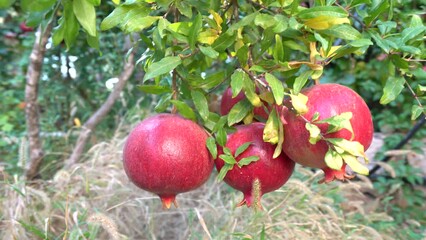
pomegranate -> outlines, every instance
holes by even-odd
[[[357,141],[363,145],[365,150],[369,147],[372,141],[373,133],[373,126],[371,114],[368,107],[362,98],[356,92],[349,88],[338,84],[320,84],[305,89],[300,92],[308,97],[307,107],[310,110],[302,116],[309,121],[317,111],[319,114],[319,120],[321,120],[338,115],[345,112],[352,112],[352,117],[350,120],[355,137],[351,140],[352,134],[348,129],[342,129],[336,132],[327,134],[328,124],[317,124],[323,136],[327,138],[342,138],[348,140]],[[301,116],[297,116],[294,112],[288,110],[284,112],[287,123],[284,127],[285,140],[283,144],[283,151],[293,160],[301,165],[321,169],[325,172],[325,176],[322,182],[329,182],[335,179],[343,180],[351,177],[345,174],[345,165],[344,163],[341,170],[334,170],[328,167],[325,163],[324,158],[328,148],[327,143],[323,140],[318,141],[315,145],[309,142],[310,133],[305,128],[305,121]],[[289,99],[286,99],[286,105],[289,105]]]
[[[232,90],[229,86],[225,91],[222,96],[221,104],[220,107],[220,111],[221,115],[225,115],[229,113],[233,106],[243,99],[246,99],[244,92],[240,92],[234,99],[232,96]],[[255,107],[253,111],[254,115],[260,117],[265,120],[267,120],[269,115],[265,110],[264,106],[260,106],[262,107]]]
[[[175,114],[159,114],[154,116],[147,118],[137,125],[130,133],[124,147],[123,159],[124,169],[130,180],[137,186],[145,190],[155,193],[161,198],[164,208],[170,208],[172,202],[176,206],[175,196],[179,193],[186,192],[195,189],[203,184],[209,177],[213,168],[214,163],[206,146],[207,134],[201,127],[192,121]]]
[[[292,161],[283,153],[275,159],[272,158],[276,146],[263,141],[263,131],[265,124],[257,122],[247,125],[243,125],[237,126],[237,131],[229,135],[225,147],[229,148],[234,155],[238,147],[247,142],[251,142],[248,148],[235,159],[238,162],[245,157],[254,156],[258,156],[259,160],[241,167],[234,165],[232,169],[226,173],[224,180],[227,184],[244,193],[244,199],[236,206],[241,206],[245,204],[249,207],[253,204],[255,208],[261,208],[260,199],[263,194],[276,190],[286,183],[290,177],[294,169],[295,163]],[[226,163],[218,157],[215,162],[217,170],[220,171]],[[219,155],[223,153],[223,149],[219,149]]]

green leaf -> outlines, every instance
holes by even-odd
[[[138,86],[138,89],[146,93],[153,94],[171,93],[172,91],[170,87],[162,85],[140,85],[142,86]]]
[[[242,121],[245,116],[249,113],[252,108],[251,103],[246,100],[242,100],[232,107],[232,108],[228,114],[228,126],[231,126],[237,123]]]
[[[424,109],[418,105],[414,105],[412,106],[411,115],[411,120],[415,121],[413,120],[415,120],[423,113]]]
[[[211,154],[213,159],[216,159],[217,157],[218,152],[215,139],[212,137],[208,137],[206,141],[206,145],[210,153]]]
[[[360,38],[361,36],[360,32],[354,28],[350,25],[346,24],[341,24],[339,25],[334,25],[334,26],[330,28],[325,30],[321,30],[320,33],[325,34],[330,36],[347,40],[355,40]]]
[[[382,38],[377,32],[370,30],[368,30],[369,35],[373,38],[376,43],[381,49],[387,53],[389,53],[391,49],[391,46],[389,45],[387,40]]]
[[[238,161],[238,165],[240,168],[244,166],[249,165],[250,163],[258,161],[260,159],[259,156],[251,156],[243,158],[242,159]]]
[[[171,93],[167,93],[162,96],[161,97],[154,109],[156,113],[157,112],[159,113],[163,112],[167,109],[170,104],[170,100],[172,96],[172,94]]]
[[[0,9],[6,9],[13,5],[16,0],[0,0]]]
[[[373,42],[369,39],[356,39],[358,40],[354,40],[349,43],[350,46],[361,48],[361,47],[365,47],[371,45],[373,45]]]
[[[208,119],[209,115],[208,101],[202,92],[198,90],[193,90],[195,91],[191,91],[192,101],[193,99],[194,104],[202,119],[205,121]]]
[[[278,117],[278,116],[276,111],[274,107],[271,113],[270,113],[265,125],[263,132],[263,138],[264,142],[268,142],[272,144],[277,144],[279,141],[279,126],[281,122]]]
[[[53,7],[53,5],[58,1],[54,0],[36,0],[38,1],[32,0],[22,0],[20,5],[24,11],[29,12],[40,12],[45,11]],[[7,5],[10,3],[2,3],[4,4],[0,4],[1,5]]]
[[[156,16],[149,16],[141,17],[143,16],[139,16],[135,18],[134,18],[129,21],[128,21],[122,26],[126,32],[139,32],[146,28],[147,28],[153,25],[156,21],[160,19],[162,17]]]
[[[247,74],[242,70],[241,69],[237,69],[231,76],[231,82],[230,82],[232,93],[232,97],[235,98],[241,91],[242,90],[245,79],[245,78],[249,78]]]
[[[326,134],[333,133],[338,131],[342,129],[346,129],[351,132],[352,136],[353,139],[354,135],[354,132],[350,121],[353,116],[352,112],[345,112],[338,115],[325,119],[316,122],[319,123],[327,123],[329,126]]]
[[[383,0],[385,1],[380,1],[380,3],[375,6],[372,10],[368,12],[369,15],[363,19],[366,25],[370,25],[379,15],[383,13],[388,9],[390,5],[388,0]]]
[[[275,37],[275,45],[273,55],[274,59],[278,62],[283,62],[284,60],[284,50],[281,36],[278,34],[276,34]]]
[[[227,121],[227,116],[221,116],[217,122],[216,123],[212,130],[213,133],[217,132],[218,130],[223,128],[225,125]]]
[[[227,141],[227,136],[226,132],[224,128],[222,128],[218,130],[216,135],[216,139],[219,145],[223,147],[223,145],[224,147]]]
[[[179,0],[175,2],[175,4],[181,14],[189,18],[192,18],[192,7],[187,1],[181,0]]]
[[[274,159],[281,155],[282,153],[282,147],[284,140],[284,124],[278,124],[279,130],[279,138],[278,143],[274,151],[273,158]]]
[[[307,113],[309,109],[308,109],[307,105],[306,105],[308,101],[308,97],[304,95],[301,93],[300,93],[296,95],[294,94],[290,94],[290,96],[293,108],[296,110],[297,114],[303,115],[303,114]]]
[[[182,61],[180,57],[176,56],[170,56],[164,58],[157,62],[151,64],[148,68],[145,74],[143,81],[156,77],[160,75],[168,73],[174,69],[182,63]]]
[[[366,175],[370,174],[369,173],[369,169],[358,161],[356,157],[349,154],[343,153],[345,154],[341,154],[341,156],[346,164],[355,172],[359,174]]]
[[[259,13],[260,12],[256,12],[252,13],[239,20],[237,23],[231,25],[228,30],[227,32],[232,33],[242,27],[250,25],[254,21],[256,17]]]
[[[63,41],[64,39],[68,51],[72,45],[73,46],[76,41],[77,38],[79,33],[80,26],[77,19],[74,14],[73,9],[72,3],[67,1],[68,2],[64,2],[63,16],[60,20],[60,24],[59,28],[63,26],[64,30]],[[54,40],[59,42],[59,39]]]
[[[177,109],[180,114],[184,117],[192,120],[196,120],[196,116],[193,110],[184,102],[177,100],[170,100],[170,101]]]
[[[81,25],[86,31],[89,35],[94,36],[96,36],[96,14],[95,7],[86,0],[73,0],[73,11],[77,19]]]
[[[250,78],[247,73],[243,72],[242,71],[243,77],[243,86],[244,92],[247,98],[253,106],[257,107],[261,107],[263,105],[260,98],[259,97],[256,92],[255,84],[253,82]]]
[[[202,15],[198,13],[194,20],[189,33],[188,38],[188,42],[192,50],[195,49],[195,44],[196,44],[199,33],[202,27]],[[192,13],[192,10],[191,11]]]
[[[254,22],[256,26],[259,26],[265,29],[272,27],[276,25],[276,19],[272,16],[268,14],[258,14],[256,17]]]
[[[223,160],[226,164],[232,164],[232,165],[237,163],[237,162],[233,156],[232,155],[222,154],[218,156],[220,157],[219,158]]]
[[[222,52],[224,51],[234,43],[235,39],[235,34],[230,35],[225,33],[223,34],[222,34],[216,39],[212,45],[213,49],[218,52]]]
[[[101,0],[88,0],[88,2],[94,6],[99,6],[101,2]]]
[[[122,6],[118,6],[102,21],[100,27],[102,31],[104,31],[112,28],[118,25],[119,25],[126,15],[128,13],[129,9]]]
[[[98,35],[94,37],[89,35],[85,35],[87,36],[86,39],[87,42],[90,47],[95,49],[99,51],[100,51],[99,42],[99,33]]]
[[[293,85],[293,93],[297,95],[298,93],[299,95],[300,91],[304,86],[309,78],[313,73],[312,69],[304,72],[297,77],[296,78]]]
[[[279,105],[281,105],[283,101],[284,97],[284,87],[281,81],[280,81],[273,75],[269,73],[265,73],[265,78],[271,89],[276,103]]]
[[[242,153],[250,146],[252,142],[247,142],[237,148],[236,153],[235,151],[234,157],[236,158]]]
[[[303,20],[314,18],[320,16],[326,16],[340,18],[344,18],[348,16],[348,14],[343,8],[335,6],[318,6],[316,7],[308,8],[301,11],[296,15],[299,18]]]
[[[405,80],[404,77],[397,77],[393,76],[387,79],[385,86],[383,90],[384,91],[380,101],[381,104],[387,104],[395,99],[401,92],[404,87]]]
[[[312,117],[311,122],[314,122],[318,120],[320,115],[319,112],[315,112],[313,116]]]
[[[426,28],[425,26],[418,26],[416,27],[412,27],[406,28],[402,31],[401,36],[401,38],[399,44],[402,45],[404,44],[408,41],[417,37],[420,36],[425,37],[421,35],[425,32]]]
[[[219,55],[219,53],[213,49],[213,48],[209,46],[205,47],[203,46],[199,46],[200,51],[205,55],[208,57],[209,57],[213,59],[217,58]]]
[[[329,148],[325,155],[325,162],[328,167],[335,170],[339,170],[342,168],[343,164],[343,160],[341,156],[335,151],[330,148]]]
[[[310,144],[316,144],[320,139],[321,141],[321,130],[317,127],[319,126],[310,123],[306,123],[305,126],[305,127],[309,132],[310,135],[309,140]]]
[[[423,86],[419,84],[418,87],[418,91],[422,92],[426,92],[426,86]]]
[[[225,177],[228,171],[232,170],[234,165],[235,164],[229,164],[225,163],[225,164],[221,169],[217,177],[217,181],[222,181]]]

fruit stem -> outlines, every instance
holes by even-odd
[[[160,198],[162,202],[163,209],[170,209],[170,208],[173,202],[173,205],[177,208],[178,206],[176,202],[176,195],[159,195]]]

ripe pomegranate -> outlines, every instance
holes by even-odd
[[[170,208],[172,202],[176,206],[175,196],[179,193],[186,192],[195,189],[203,184],[208,178],[213,168],[214,163],[206,146],[207,133],[198,125],[192,121],[175,114],[159,114],[154,116],[147,118],[137,125],[130,133],[124,147],[123,159],[124,169],[128,177],[135,185],[145,190],[155,193],[161,198],[164,208]]]
[[[345,112],[352,112],[353,116],[350,120],[354,133],[354,137],[353,141],[358,141],[363,145],[365,150],[369,147],[372,141],[373,133],[373,126],[371,114],[368,107],[362,98],[356,92],[349,88],[338,84],[320,84],[305,89],[300,92],[308,97],[307,106],[309,110],[303,117],[308,120],[312,119],[313,115],[318,111],[320,120],[335,116]],[[283,151],[294,161],[304,166],[322,169],[325,173],[325,178],[320,182],[329,182],[335,179],[343,180],[351,177],[345,174],[345,165],[343,165],[341,170],[334,170],[326,166],[324,158],[329,146],[323,139],[314,144],[309,143],[309,133],[305,127],[305,122],[302,118],[291,111],[287,110],[284,114],[287,122],[284,126],[284,130],[285,140],[283,144]],[[334,133],[326,134],[328,126],[328,124],[317,124],[325,138],[343,138],[351,141],[352,133],[345,128]],[[287,99],[285,104],[289,105],[289,99]]]
[[[245,204],[250,207],[253,203],[255,208],[261,208],[260,199],[263,194],[276,190],[286,183],[290,177],[294,169],[295,163],[292,161],[283,153],[275,159],[272,158],[276,146],[263,141],[263,131],[265,124],[258,122],[247,125],[243,125],[237,126],[237,131],[229,135],[225,146],[230,149],[233,155],[238,147],[247,142],[251,142],[248,148],[236,158],[237,162],[246,157],[253,156],[258,156],[260,160],[241,167],[234,165],[232,170],[229,170],[225,176],[224,181],[232,187],[244,193],[244,199],[236,206],[241,206]],[[222,159],[217,158],[215,162],[217,170],[220,171],[225,163]],[[223,153],[223,149],[219,149],[219,155]],[[257,186],[258,189],[253,188],[253,185]]]
[[[221,115],[225,115],[229,113],[233,106],[239,102],[240,101],[246,98],[244,92],[240,92],[234,99],[232,96],[232,90],[229,86],[225,91],[222,96],[221,104],[220,107],[220,111]],[[262,118],[266,120],[267,120],[269,115],[265,110],[263,106],[259,107],[255,107],[253,111],[254,115]]]

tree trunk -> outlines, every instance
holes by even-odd
[[[44,155],[40,138],[39,113],[39,108],[37,100],[38,96],[38,83],[40,78],[46,46],[52,29],[52,24],[49,24],[44,31],[39,27],[36,33],[36,37],[30,57],[30,61],[26,75],[25,98],[26,106],[25,110],[26,118],[26,123],[29,145],[29,162],[25,174],[27,179],[30,180],[34,178],[38,174],[39,168],[42,162]]]
[[[123,70],[119,77],[119,81],[115,85],[112,91],[106,100],[102,105],[83,125],[75,146],[71,155],[65,163],[65,167],[69,167],[76,163],[80,158],[84,151],[87,142],[91,134],[94,129],[104,118],[109,112],[112,108],[115,102],[119,97],[126,83],[131,76],[134,70],[135,63],[134,62],[134,49],[129,55],[128,59],[124,66]]]

